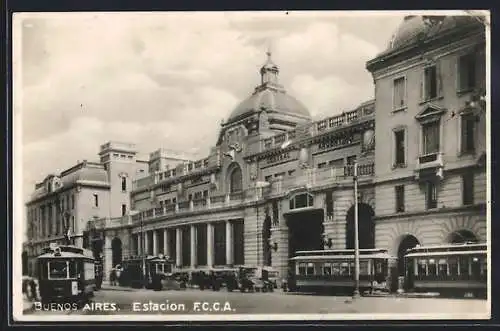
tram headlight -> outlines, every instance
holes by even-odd
[[[77,281],[72,281],[71,285],[71,289],[72,295],[77,295],[78,293],[78,285]]]

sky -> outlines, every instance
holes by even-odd
[[[364,64],[386,48],[392,35],[405,14],[381,13],[369,16],[357,13],[311,12],[285,12],[193,13],[72,13],[20,15],[14,18],[14,112],[22,117],[22,132],[15,142],[22,150],[22,188],[25,201],[37,183],[51,173],[58,173],[76,164],[78,160],[98,160],[97,153],[100,145],[110,140],[136,143],[142,153],[147,154],[161,147],[194,153],[201,157],[208,156],[209,148],[215,144],[220,124],[242,100],[250,95],[260,79],[258,71],[266,59],[265,53],[270,45],[273,60],[280,68],[280,81],[289,93],[304,103],[314,118],[330,116],[346,111],[373,97],[374,87],[371,75]]]

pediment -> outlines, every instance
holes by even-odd
[[[433,104],[427,104],[415,117],[416,119],[420,121],[424,121],[430,119],[439,119],[446,111],[446,109]]]

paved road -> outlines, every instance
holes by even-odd
[[[85,310],[47,311],[35,311],[30,314],[39,315],[78,314],[102,315],[133,314],[278,314],[351,314],[355,313],[368,314],[407,314],[408,318],[415,317],[421,314],[453,314],[460,318],[467,314],[479,314],[487,311],[487,300],[424,298],[382,298],[364,297],[352,302],[345,302],[350,298],[344,297],[320,296],[278,293],[253,293],[200,291],[192,289],[183,291],[163,291],[159,292],[147,290],[122,291],[118,290],[102,290],[96,293],[92,306],[87,306]]]

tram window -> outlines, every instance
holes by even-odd
[[[323,274],[326,275],[331,275],[332,273],[332,268],[331,263],[325,263],[323,267]]]
[[[483,276],[487,275],[487,259],[485,258],[481,258],[481,275]]]
[[[376,265],[375,271],[378,275],[379,274],[383,273],[383,263],[381,261],[377,261],[375,265]]]
[[[360,261],[360,274],[363,275],[367,275],[369,274],[368,261]]]
[[[332,263],[332,275],[339,275],[340,273],[340,267],[339,263]]]
[[[481,266],[480,259],[477,257],[473,257],[471,260],[471,262],[472,276],[477,277],[479,277],[481,273]]]
[[[299,272],[298,270],[299,275],[306,275],[306,265],[304,264],[299,264]]]
[[[448,267],[446,259],[440,259],[438,262],[438,274],[441,276],[447,276],[448,272]]]
[[[347,262],[343,262],[342,264],[341,262],[340,271],[340,275],[344,276],[349,275],[349,264]]]
[[[307,265],[306,274],[309,275],[314,275],[314,264],[312,263],[308,263]]]
[[[67,278],[68,274],[68,261],[52,261],[50,262],[49,263],[49,279],[60,279]]]
[[[420,259],[418,262],[418,275],[426,275],[427,273],[427,260],[423,259]]]
[[[461,256],[459,259],[459,267],[460,275],[468,275],[469,273],[469,260],[468,256]]]
[[[448,259],[449,273],[450,275],[454,276],[458,275],[458,259],[455,257],[451,257]]]
[[[429,259],[428,268],[428,275],[436,275],[437,270],[436,261],[433,259]]]

